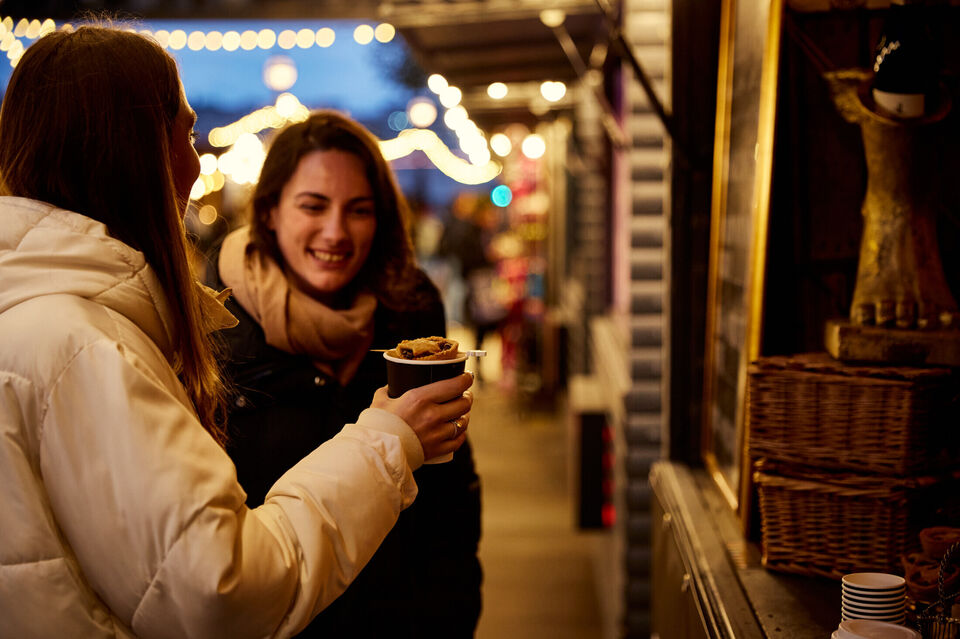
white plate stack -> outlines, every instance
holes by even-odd
[[[832,633],[831,639],[921,639],[920,633],[904,626],[869,620],[850,620],[841,622],[837,630]]]
[[[905,619],[906,603],[905,580],[897,575],[882,573],[855,573],[846,575],[842,579],[842,621],[862,619],[878,621],[901,625]]]

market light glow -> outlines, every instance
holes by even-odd
[[[181,29],[176,29],[170,33],[170,36],[168,42],[169,48],[175,50],[179,50],[183,48],[187,45],[187,33]]]
[[[257,47],[258,35],[256,31],[250,30],[245,30],[240,34],[239,43],[240,48],[246,51],[251,51]]]
[[[428,129],[409,129],[402,132],[394,140],[381,141],[380,148],[385,158],[389,161],[405,156],[416,150],[421,150],[440,171],[460,183],[473,185],[486,183],[498,176],[502,169],[499,163],[491,161],[481,166],[471,164],[453,154],[433,131]]]
[[[469,118],[467,111],[461,104],[446,111],[444,115],[444,123],[450,130],[456,130],[466,122]]]
[[[490,98],[498,100],[505,98],[508,93],[508,88],[506,84],[502,82],[494,82],[489,85],[487,89],[487,93]]]
[[[410,124],[407,114],[402,111],[393,111],[388,117],[388,126],[394,131],[398,132],[407,128]]]
[[[460,89],[454,86],[448,86],[438,94],[439,100],[442,105],[447,108],[452,108],[458,105],[462,98],[462,93]]]
[[[444,76],[435,73],[430,75],[427,79],[427,86],[432,92],[439,95],[442,91],[448,87],[448,83]]]
[[[239,32],[231,30],[226,32],[223,37],[222,48],[227,51],[235,51],[240,47],[241,37]]]
[[[558,9],[547,9],[540,12],[539,17],[542,23],[546,26],[551,28],[560,26],[564,23],[566,16],[565,11]]]
[[[313,46],[316,41],[316,34],[312,29],[304,28],[297,32],[296,41],[296,45],[300,48],[307,49]]]
[[[280,48],[285,49],[292,49],[296,44],[296,32],[288,29],[282,31],[279,33],[277,43]]]
[[[490,137],[490,147],[499,157],[505,157],[509,155],[512,150],[512,144],[508,136],[503,133],[497,133]]]
[[[365,45],[370,43],[374,38],[374,28],[367,24],[361,24],[356,27],[353,34],[354,39],[358,44]]]
[[[209,143],[215,147],[228,147],[235,143],[243,133],[257,133],[266,128],[278,128],[289,122],[296,122],[305,120],[309,115],[309,111],[293,94],[286,93],[279,95],[274,105],[267,106],[250,113],[236,121],[225,126],[212,129],[208,136]]]
[[[495,206],[502,207],[506,207],[512,200],[512,190],[506,185],[497,185],[491,192],[491,201]]]
[[[433,101],[425,97],[418,97],[411,100],[407,106],[407,115],[410,123],[419,128],[425,128],[430,126],[436,120],[437,114],[437,109]]]
[[[264,85],[275,91],[285,91],[291,88],[296,82],[298,78],[298,72],[295,62],[289,57],[285,55],[273,55],[264,63],[263,76]]]
[[[325,27],[318,30],[316,36],[316,42],[319,47],[326,48],[332,46],[335,41],[335,33],[333,29],[328,27]]]
[[[205,36],[204,32],[194,31],[188,35],[186,42],[186,47],[193,51],[198,51],[204,48],[205,44]]]
[[[200,173],[204,175],[212,175],[217,169],[217,157],[211,153],[205,153],[200,156]]]
[[[257,36],[257,46],[261,49],[267,50],[271,48],[275,45],[277,37],[274,31],[270,29],[262,29]]]
[[[544,139],[538,134],[534,133],[527,136],[523,141],[521,147],[522,152],[528,159],[537,159],[543,156],[546,150],[546,145]]]
[[[387,43],[393,40],[397,31],[393,25],[386,23],[381,23],[375,28],[374,35],[377,41],[381,43]]]
[[[210,204],[205,204],[197,211],[198,220],[205,225],[209,226],[215,222],[218,218],[218,213],[217,208]]]
[[[220,31],[212,31],[207,34],[205,44],[208,51],[217,51],[222,47],[223,35]]]
[[[545,81],[540,86],[540,93],[544,99],[550,102],[556,102],[563,98],[566,92],[566,86],[563,82],[555,81]]]

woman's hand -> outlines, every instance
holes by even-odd
[[[388,397],[386,386],[376,390],[371,406],[389,411],[404,420],[414,431],[421,443],[424,453],[424,459],[428,460],[456,451],[465,440],[473,398],[472,392],[468,390],[473,383],[473,374],[464,373],[456,377],[412,389],[397,398],[392,399]]]

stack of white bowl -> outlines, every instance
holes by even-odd
[[[901,624],[905,621],[906,601],[905,580],[900,576],[884,573],[864,573],[846,574],[842,579],[842,621],[861,619],[879,621],[894,624]]]
[[[848,620],[840,623],[838,629],[832,633],[831,639],[921,639],[920,633],[905,626],[870,620]]]

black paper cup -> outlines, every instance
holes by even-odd
[[[452,378],[464,372],[467,355],[463,353],[454,359],[440,360],[409,360],[390,355],[396,351],[389,351],[384,353],[387,369],[388,395],[392,398],[398,397],[410,389],[426,385],[436,381]]]

